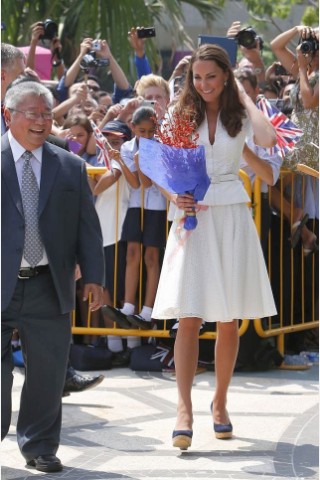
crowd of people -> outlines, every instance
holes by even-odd
[[[227,409],[227,394],[239,348],[238,319],[272,317],[277,311],[265,263],[272,212],[283,208],[290,230],[291,248],[301,244],[306,259],[318,250],[317,234],[310,226],[310,221],[318,217],[318,196],[313,182],[296,180],[293,199],[292,184],[288,181],[283,194],[279,179],[281,166],[306,162],[315,168],[318,156],[319,45],[318,30],[299,25],[277,36],[270,44],[277,60],[270,66],[264,65],[261,37],[255,36],[251,45],[239,45],[242,57],[234,69],[225,50],[215,45],[202,45],[181,60],[168,80],[152,72],[144,47],[146,40],[138,37],[136,27],[127,34],[134,52],[137,80],[132,86],[105,40],[83,39],[76,60],[67,69],[61,56],[62,48],[59,38],[52,38],[54,80],[42,81],[35,69],[36,48],[44,32],[40,21],[32,27],[30,48],[27,57],[15,46],[5,44],[1,46],[3,195],[4,216],[2,261],[6,277],[2,284],[4,292],[2,323],[2,438],[6,435],[10,425],[12,373],[11,338],[18,331],[28,374],[23,389],[17,430],[19,446],[29,466],[45,472],[62,470],[62,464],[56,456],[61,425],[61,395],[91,387],[103,380],[103,376],[82,378],[67,361],[70,344],[70,313],[77,303],[78,318],[85,324],[89,307],[92,326],[113,326],[151,330],[154,321],[178,319],[174,355],[178,392],[177,420],[173,433],[173,445],[184,450],[191,446],[193,431],[191,391],[199,354],[199,332],[204,323],[217,322],[215,349],[216,390],[210,407],[216,438],[231,438],[233,428]],[[197,215],[198,225],[183,243],[179,234],[182,214],[192,215],[198,207],[191,193],[168,193],[144,174],[139,163],[139,143],[143,139],[154,140],[172,112],[191,112],[198,145],[204,145],[207,171],[211,183]],[[277,141],[275,129],[255,104],[262,97],[267,98],[289,117],[304,133],[286,159],[278,152],[270,154]],[[261,179],[262,231],[259,239],[247,203],[249,199],[238,176],[240,168],[248,174],[252,184],[257,176]],[[130,351],[141,344],[141,336],[107,335],[106,346],[114,355],[114,365],[127,365]],[[26,252],[28,231],[35,228],[32,239],[40,237],[40,260],[33,262]],[[115,90],[109,92],[100,87],[99,68],[109,68]],[[87,168],[101,166],[105,148],[108,167],[106,173],[89,175]],[[228,28],[227,37],[238,38],[243,29],[237,20]],[[37,193],[24,197],[24,186],[32,183],[39,185]],[[31,204],[35,194],[39,205],[33,215]],[[42,367],[50,363],[52,354],[51,375]],[[46,394],[39,394],[39,384],[46,385]],[[86,336],[84,342],[95,343],[97,338]],[[27,162],[33,171],[24,178]],[[39,405],[36,418],[33,409],[35,402]],[[296,51],[289,45],[296,40]]]

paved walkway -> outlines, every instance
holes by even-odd
[[[115,369],[103,372],[107,378],[96,388],[82,393],[76,393],[63,399],[63,426],[61,444],[58,454],[65,466],[64,471],[54,474],[45,474],[27,469],[16,444],[15,427],[23,376],[19,369],[15,371],[13,402],[14,413],[9,434],[2,444],[2,480],[51,479],[86,480],[151,479],[155,480],[184,479],[231,479],[244,480],[265,479],[272,480],[297,479],[319,479],[318,367],[314,366],[308,370],[302,371],[274,370],[260,373],[236,373],[231,384],[228,405],[236,436],[231,440],[216,440],[213,434],[209,408],[215,381],[212,371],[196,375],[193,397],[194,409],[194,435],[192,447],[185,453],[171,447],[171,434],[175,419],[176,399],[175,377],[168,373],[134,372],[128,369]]]

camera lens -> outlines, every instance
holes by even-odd
[[[49,19],[48,19],[43,22],[44,31],[44,35],[43,35],[39,38],[51,40],[56,36],[57,36],[58,31],[58,27],[57,23]]]
[[[257,36],[255,31],[251,28],[253,27],[249,27],[242,30],[240,30],[236,36],[238,43],[242,46],[248,49],[252,49],[256,47],[256,40]]]
[[[311,39],[307,40],[301,41],[300,46],[301,44],[301,51],[303,54],[312,53],[319,50],[319,43],[317,39]]]
[[[311,53],[309,52],[313,51],[313,45],[311,41],[306,40],[301,43],[301,49],[302,53]]]
[[[96,66],[96,59],[94,53],[95,52],[88,52],[83,58],[80,63],[80,67],[83,69],[88,69],[92,67]]]

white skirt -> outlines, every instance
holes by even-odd
[[[245,203],[210,207],[206,210],[200,210],[197,214],[198,224],[196,228],[188,233],[179,226],[179,218],[184,213],[180,210],[177,211],[175,220],[170,230],[153,311],[152,318],[163,319],[198,317],[207,322],[227,322],[236,319],[251,319],[271,316],[277,313],[259,238],[249,209]]]

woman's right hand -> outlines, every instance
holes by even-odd
[[[193,212],[196,204],[193,195],[185,193],[186,194],[178,194],[176,198],[176,202],[175,202],[178,208],[183,210],[187,213],[189,212]]]

